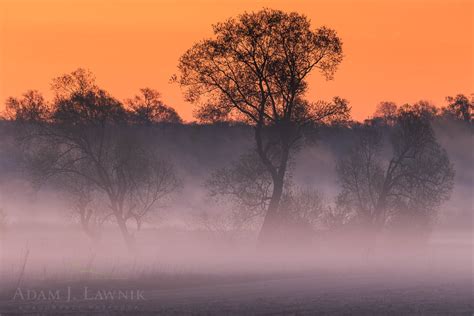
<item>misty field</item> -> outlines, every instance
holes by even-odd
[[[121,242],[110,248],[110,240],[120,237],[111,232],[106,237],[104,246],[79,243],[72,238],[82,232],[73,230],[55,231],[51,229],[40,231],[26,230],[21,241],[5,239],[2,246],[0,308],[1,315],[82,315],[86,314],[114,315],[315,315],[469,315],[473,312],[472,283],[472,239],[470,234],[446,234],[436,237],[423,252],[411,252],[385,253],[381,250],[370,255],[347,251],[345,255],[314,247],[314,254],[292,249],[282,254],[262,254],[249,243],[227,243],[202,233],[177,231],[146,230],[140,234],[140,247],[133,256],[126,252]]]

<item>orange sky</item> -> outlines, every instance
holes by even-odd
[[[52,78],[80,67],[88,68],[96,74],[99,84],[120,99],[130,97],[142,87],[156,88],[162,93],[164,101],[175,108],[187,120],[192,120],[192,106],[184,101],[179,87],[168,80],[174,74],[179,56],[195,42],[211,34],[211,24],[243,12],[267,7],[304,13],[311,19],[314,27],[326,25],[337,30],[344,43],[345,58],[333,81],[326,82],[315,73],[310,82],[309,99],[329,99],[336,94],[350,100],[355,119],[363,119],[370,115],[379,101],[388,100],[403,103],[425,99],[444,106],[444,97],[458,93],[474,93],[473,65],[474,1],[470,0],[324,0],[286,0],[219,0],[95,0],[0,0],[0,110],[7,96],[20,94],[27,89],[39,89],[49,96],[49,85]]]

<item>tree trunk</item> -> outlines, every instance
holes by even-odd
[[[273,183],[273,189],[271,198],[264,219],[258,238],[258,246],[267,248],[271,246],[277,246],[281,240],[281,228],[283,228],[283,222],[280,210],[280,203],[283,192],[284,181],[289,157],[290,147],[285,134],[283,133],[280,138],[281,154],[280,160],[278,166],[274,166],[267,154],[268,148],[264,149],[262,136],[263,120],[257,126],[255,130],[255,138],[257,145],[257,152],[264,165],[271,175]]]
[[[99,241],[99,232],[97,228],[91,227],[91,223],[92,211],[89,212],[91,213],[87,213],[87,209],[83,208],[81,209],[80,210],[80,222],[82,229],[87,236],[95,243]]]
[[[135,250],[135,240],[133,236],[129,233],[126,223],[126,219],[123,216],[123,207],[121,203],[117,202],[117,199],[112,196],[113,197],[109,197],[111,202],[111,208],[118,225],[123,238],[128,250],[132,251]]]
[[[134,250],[135,248],[135,238],[130,234],[126,225],[126,221],[120,216],[116,216],[117,222],[121,233],[123,238],[126,245],[129,250]]]
[[[283,190],[283,179],[274,179],[274,185],[271,199],[265,215],[264,219],[258,238],[258,242],[259,246],[267,247],[273,244],[278,243],[278,239],[281,234],[280,233],[279,228],[281,228],[281,215],[279,211],[280,201],[282,196]]]

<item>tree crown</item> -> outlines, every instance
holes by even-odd
[[[343,57],[342,50],[342,43],[335,31],[324,26],[314,31],[310,29],[310,21],[303,15],[296,13],[287,13],[277,10],[264,9],[258,12],[244,13],[236,19],[232,18],[224,22],[214,25],[214,38],[204,40],[196,44],[181,57],[179,67],[180,77],[175,79],[184,87],[187,100],[198,104],[197,117],[205,121],[212,121],[228,119],[238,119],[254,124],[273,124],[283,121],[296,121],[303,116],[305,120],[317,119],[320,115],[318,106],[310,106],[303,98],[307,88],[307,76],[314,69],[318,69],[327,79],[331,79]]]

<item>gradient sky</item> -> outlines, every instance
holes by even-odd
[[[176,108],[185,120],[192,120],[192,106],[184,101],[179,86],[169,83],[170,76],[175,72],[179,57],[195,42],[211,35],[211,25],[242,12],[256,10],[266,7],[304,13],[311,19],[314,28],[325,25],[335,29],[343,40],[345,57],[333,81],[326,82],[316,72],[310,79],[309,100],[328,99],[335,95],[348,99],[353,109],[353,118],[363,119],[372,114],[377,103],[383,100],[390,100],[399,103],[409,103],[424,99],[443,106],[445,96],[460,93],[470,94],[474,92],[473,66],[474,0],[360,0],[295,0],[289,1],[271,0],[173,0],[0,0],[0,110],[8,96],[16,96],[28,89],[38,89],[50,97],[49,86],[52,78],[81,66],[94,72],[100,85],[119,99],[130,97],[142,87],[152,87],[160,91],[166,103]]]

